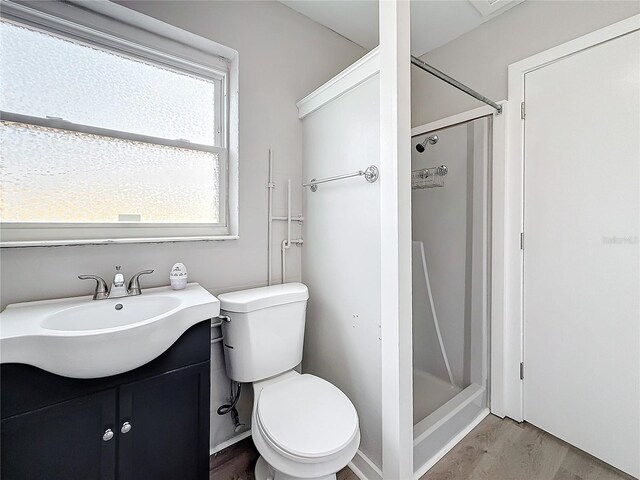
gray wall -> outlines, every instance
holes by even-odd
[[[553,1],[527,0],[472,31],[421,57],[425,61],[494,100],[507,99],[507,68],[510,64],[636,14],[640,13],[640,2],[635,0],[623,1]],[[477,107],[483,104],[412,66],[412,125],[416,126]]]
[[[90,294],[93,286],[76,278],[78,274],[91,273],[111,279],[114,265],[121,265],[127,278],[136,271],[147,268],[157,269],[155,274],[142,280],[145,287],[167,285],[170,266],[179,261],[187,265],[190,280],[199,282],[213,293],[266,284],[267,274],[267,153],[270,146],[274,151],[275,173],[274,213],[282,216],[286,211],[286,178],[293,180],[293,214],[301,214],[301,179],[302,131],[295,102],[366,53],[363,49],[285,6],[273,1],[237,2],[135,1],[118,3],[237,50],[240,58],[240,240],[230,241],[154,244],[4,249],[0,252],[1,268],[1,305],[24,301]],[[225,400],[229,390],[219,345],[212,352],[212,408]],[[232,437],[231,423],[227,416],[220,422],[214,412],[212,426],[212,445]],[[288,281],[300,280],[300,249],[292,248],[288,256]],[[283,223],[274,228],[274,279],[279,280],[279,245],[287,231]],[[251,396],[249,392],[241,413],[247,423]],[[300,235],[300,227],[294,223],[293,235]]]

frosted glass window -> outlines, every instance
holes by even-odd
[[[3,121],[0,125],[0,221],[4,222],[85,223],[112,223],[139,215],[139,221],[146,224],[187,223],[216,224],[220,222],[221,160],[219,153],[192,150]]]
[[[219,95],[220,81],[213,78],[207,78],[97,46],[83,43],[5,21],[0,21],[0,69],[2,76],[0,87],[0,110],[41,118],[54,117],[78,124],[172,140],[182,139],[196,144],[220,146],[220,126],[216,121],[216,99]]]
[[[32,10],[7,4],[0,20],[0,245],[62,244],[224,238],[235,236],[237,215],[228,205],[235,205],[237,182],[235,149],[233,170],[229,168],[229,143],[237,148],[237,138],[228,131],[229,116],[238,113],[230,102],[237,98],[237,91],[227,97],[230,81],[236,82],[232,60],[221,57],[219,51],[235,52],[203,39],[192,46],[172,37],[172,28],[149,31],[93,12],[68,5],[75,12],[68,18],[82,18],[86,25],[56,17],[70,13],[44,3]],[[42,6],[44,15],[35,12]]]

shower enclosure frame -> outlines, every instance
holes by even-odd
[[[410,6],[408,2],[381,2],[379,19],[380,45],[321,86],[298,103],[299,115],[307,129],[303,139],[303,170],[309,166],[304,178],[323,177],[341,172],[340,168],[323,171],[328,161],[349,160],[349,172],[370,164],[371,158],[378,158],[379,180],[371,184],[355,181],[334,182],[305,196],[305,236],[313,236],[310,227],[314,218],[319,222],[317,232],[339,240],[335,245],[310,240],[305,251],[315,260],[326,260],[316,268],[309,261],[303,271],[320,301],[310,302],[306,322],[322,326],[310,337],[305,350],[308,372],[320,374],[348,391],[356,381],[365,381],[366,391],[350,392],[358,401],[364,449],[358,451],[350,466],[357,476],[371,480],[417,478],[460,439],[429,437],[434,448],[427,459],[414,456],[412,309],[411,157]],[[323,210],[328,204],[339,210],[343,201],[357,206],[365,194],[371,197],[356,223],[340,216],[322,216]],[[369,247],[373,257],[361,258],[361,263],[340,262],[333,269],[325,268],[336,255],[326,249],[327,245],[341,254]],[[421,128],[438,129],[494,113],[486,108],[433,122]],[[334,130],[336,117],[354,127],[371,150],[364,151],[349,138]],[[493,134],[493,168],[501,160],[503,114],[495,118]],[[334,292],[336,271],[343,271],[341,278],[359,278],[366,270],[368,285],[350,284],[346,289]],[[340,348],[342,363],[324,353],[323,345],[334,348],[336,331],[345,348]],[[364,112],[368,123],[358,132],[358,115]],[[361,239],[357,226],[370,228],[367,239]],[[323,246],[314,256],[309,249]],[[326,328],[330,318],[335,329]]]
[[[489,154],[489,177],[487,182],[488,194],[492,200],[487,207],[490,220],[488,235],[487,267],[489,275],[487,286],[488,290],[486,331],[485,335],[486,349],[484,370],[488,380],[483,388],[473,383],[435,412],[413,426],[414,438],[414,479],[418,479],[426,472],[492,411],[502,417],[500,396],[502,391],[501,372],[492,371],[492,351],[501,351],[504,324],[502,300],[503,278],[500,274],[493,276],[492,271],[502,272],[501,258],[491,253],[497,248],[499,252],[504,243],[504,232],[502,228],[504,216],[504,202],[496,199],[503,199],[505,194],[504,176],[506,152],[506,101],[499,101],[503,113],[497,113],[492,106],[484,106],[412,128],[411,135],[413,137],[462,124],[484,117],[492,117],[492,126],[489,133],[491,140]],[[428,458],[420,458],[420,446],[450,420],[484,394],[486,389],[487,408],[483,409],[472,419],[436,453]],[[497,412],[493,408],[493,393],[497,393]]]

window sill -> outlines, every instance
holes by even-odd
[[[239,240],[239,235],[215,235],[212,236],[174,237],[140,238],[93,239],[69,240],[48,240],[26,241],[10,241],[0,242],[0,248],[46,247],[65,246],[98,245],[125,244],[171,243],[184,242],[209,241]]]

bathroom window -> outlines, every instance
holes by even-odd
[[[0,216],[3,245],[39,243],[87,243],[111,241],[152,241],[228,237],[234,233],[229,213],[229,59],[196,51],[197,61],[187,55],[179,56],[66,21],[52,22],[39,15],[16,18],[4,12],[0,24],[0,151]]]

